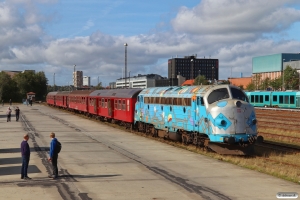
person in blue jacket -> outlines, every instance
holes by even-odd
[[[32,179],[30,178],[29,178],[27,173],[29,161],[30,159],[30,150],[27,140],[28,142],[29,136],[28,134],[25,134],[23,138],[24,138],[21,144],[22,163],[21,174],[21,179],[28,180]]]
[[[52,132],[50,135],[51,140],[50,145],[50,149],[49,156],[48,160],[52,162],[53,171],[53,175],[49,175],[48,177],[53,179],[57,179],[58,175],[58,168],[57,166],[58,154],[56,150],[57,140],[55,137],[55,133]]]

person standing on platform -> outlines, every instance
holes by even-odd
[[[9,103],[11,107],[12,104],[12,100],[10,98]]]
[[[6,113],[7,115],[7,122],[11,121],[11,110],[9,106]]]
[[[53,175],[51,176],[50,174],[48,177],[53,179],[57,179],[58,175],[58,169],[57,165],[58,155],[56,148],[57,148],[57,138],[55,138],[55,133],[52,132],[50,135],[51,140],[50,147],[49,157],[48,160],[52,162],[53,171]]]
[[[21,144],[22,163],[21,174],[21,179],[28,180],[32,179],[30,178],[29,178],[27,173],[29,161],[30,159],[30,150],[27,140],[28,142],[29,136],[28,134],[25,134],[23,138],[24,138],[24,139]]]
[[[16,107],[15,112],[16,117],[16,121],[20,120],[19,119],[20,110],[19,107]]]

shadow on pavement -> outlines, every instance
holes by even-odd
[[[11,166],[7,167],[1,167],[0,170],[1,168],[0,172],[0,176],[5,175],[10,175],[21,174],[21,166]],[[29,165],[28,168],[28,174],[31,173],[41,173],[41,171],[36,167],[38,166],[33,165]]]
[[[20,148],[9,148],[5,149],[0,149],[0,153],[17,153],[21,153],[21,148],[20,150]],[[30,150],[31,152],[44,151],[48,151],[50,150],[49,147],[41,147],[34,149],[36,148],[31,147]],[[21,154],[20,154],[20,158],[21,156]]]

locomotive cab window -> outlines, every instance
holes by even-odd
[[[208,95],[207,101],[210,105],[211,104],[215,102],[220,100],[229,98],[229,94],[227,88],[219,88],[221,89],[217,89],[213,91]]]
[[[248,102],[249,101],[247,96],[240,90],[236,88],[230,88],[231,90],[232,97],[233,99],[237,99]]]

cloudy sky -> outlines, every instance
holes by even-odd
[[[131,0],[0,0],[0,70],[19,70],[32,69],[45,72],[50,84],[53,84],[53,74],[55,73],[55,85],[64,85],[71,84],[73,67],[76,64],[76,70],[83,71],[83,75],[90,76],[93,85],[97,84],[98,76],[104,86],[121,77],[125,61],[125,50],[124,43],[128,43],[128,70],[132,75],[154,73],[167,77],[167,60],[176,56],[180,57],[195,54],[199,57],[209,57],[219,59],[220,70],[219,75],[220,79],[227,79],[231,74],[238,78],[242,72],[244,76],[250,76],[252,69],[252,57],[280,53],[300,53],[300,0],[204,0],[200,1],[192,0],[155,0],[149,1]]]

